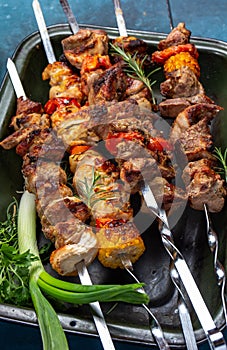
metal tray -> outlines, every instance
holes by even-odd
[[[143,235],[147,250],[135,265],[135,273],[140,280],[146,282],[146,290],[150,297],[150,308],[158,318],[165,333],[166,338],[171,347],[183,349],[184,341],[177,312],[177,295],[169,276],[169,258],[162,245],[159,233],[154,223]],[[195,211],[187,207],[174,230],[175,241],[184,255],[217,326],[222,329],[224,325],[220,295],[213,270],[212,256],[209,250],[206,237],[204,216],[203,212]],[[227,43],[210,39],[192,38],[200,53],[199,60],[201,68],[201,81],[205,88],[207,95],[213,99],[227,110],[226,88],[227,84]],[[36,32],[26,38],[17,48],[13,57],[27,95],[31,99],[45,103],[48,98],[49,84],[42,81],[41,74],[47,63],[46,57],[41,42],[39,33]],[[108,313],[112,305],[103,303],[102,307],[113,339],[135,343],[153,345],[154,341],[148,327],[148,317],[142,307],[119,303],[112,312]],[[23,180],[20,169],[21,160],[13,151],[5,151],[0,148],[0,193],[1,197],[0,206],[0,219],[4,218],[5,209],[15,195],[19,197],[19,193],[23,188]],[[65,331],[97,336],[97,334],[88,306],[69,307],[69,305],[56,305],[55,305]],[[0,140],[8,134],[8,127],[11,116],[15,114],[16,98],[9,78],[7,74],[0,90]],[[103,267],[96,261],[88,268],[94,283],[128,283],[133,282],[124,270],[111,270]],[[34,310],[1,304],[0,309],[0,318],[5,320],[34,325],[38,325]],[[219,251],[220,259],[227,268],[226,250],[227,217],[225,208],[221,213],[213,215],[214,225],[219,235],[220,246]],[[56,25],[48,28],[57,58],[62,54],[61,39],[71,34],[70,30],[68,25]],[[213,135],[217,145],[227,146],[227,119],[223,110],[217,118],[213,126]],[[147,41],[152,52],[156,50],[158,42],[166,36],[165,34],[149,32],[137,32],[129,31],[129,33]],[[192,311],[193,324],[198,343],[205,341],[205,334]],[[112,28],[102,28],[112,37],[118,36],[118,31]],[[158,76],[158,83],[155,91],[157,98],[161,98],[158,91],[160,82],[164,80],[161,71]],[[77,278],[70,279],[78,283]],[[51,271],[47,264],[46,268]]]

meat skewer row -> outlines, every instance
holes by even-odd
[[[50,97],[57,97],[57,95],[67,97],[67,89],[68,84],[67,79],[71,79],[71,68],[76,70],[79,74],[80,82],[78,85],[79,90],[78,95],[82,93],[83,99],[82,105],[86,104],[90,105],[107,101],[118,101],[129,98],[135,99],[140,103],[150,109],[151,105],[150,101],[151,97],[149,93],[141,81],[129,78],[125,73],[122,66],[123,62],[118,59],[116,64],[109,56],[109,44],[110,40],[107,34],[103,31],[99,30],[79,29],[77,32],[62,40],[62,44],[65,60],[62,62],[56,62],[47,66],[43,73],[43,80],[50,79]],[[135,53],[140,57],[149,56],[147,53],[147,44],[143,41],[134,37],[122,37],[112,40],[112,43],[123,47],[125,52]],[[77,100],[81,104],[81,97]],[[70,64],[70,68],[66,65]],[[76,97],[74,93],[72,97]],[[73,84],[73,90],[75,89]]]
[[[189,41],[191,32],[186,29],[184,23],[179,23],[166,38],[159,43],[158,47],[160,51],[155,52],[152,57],[157,63],[164,64],[164,70],[167,80],[161,84],[161,93],[169,98],[159,104],[162,115],[170,117],[175,117],[170,134],[170,139],[176,148],[180,143],[180,147],[188,159],[189,163],[183,171],[183,178],[186,183],[190,206],[197,210],[204,210],[204,204],[206,202],[211,212],[217,212],[221,211],[224,205],[226,193],[224,183],[219,175],[214,171],[215,159],[211,152],[213,148],[213,141],[209,125],[213,119],[223,108],[214,104],[204,93],[204,89],[199,81],[200,69],[198,62],[198,54],[196,48]],[[187,102],[185,105],[185,98]]]
[[[186,110],[179,113],[179,117],[174,123],[174,127],[172,133],[172,138],[176,139],[179,135],[183,150],[187,155],[189,160],[192,160],[184,170],[183,175],[186,181],[192,181],[194,185],[188,184],[191,188],[191,193],[194,194],[193,201],[193,206],[198,207],[198,209],[202,210],[201,205],[203,203],[207,225],[207,233],[208,243],[211,251],[214,256],[214,268],[218,284],[221,289],[221,297],[222,301],[225,324],[227,319],[226,312],[225,286],[226,282],[225,270],[224,268],[218,259],[218,237],[213,228],[209,212],[213,200],[216,211],[220,211],[223,207],[226,194],[226,189],[220,177],[213,169],[217,160],[214,160],[213,155],[208,152],[212,150],[212,138],[208,124],[220,109],[219,105],[217,109],[209,105],[201,112],[201,106],[196,106],[197,114],[190,108],[186,108]],[[201,181],[204,186],[205,190],[204,194],[201,199],[198,194],[201,187]],[[172,25],[172,18],[170,4],[168,0],[167,3],[169,11],[170,22]],[[200,120],[194,121],[202,114],[203,118],[199,118]],[[200,157],[196,157],[197,151],[200,155]],[[186,142],[183,141],[183,135]],[[194,114],[194,118],[190,117]],[[207,199],[211,196],[211,200]],[[208,208],[207,202],[209,202],[209,206]],[[200,142],[195,142],[196,139]],[[201,132],[202,136],[199,135]]]
[[[74,187],[77,189],[79,197],[88,205],[91,211],[92,220],[94,225],[97,229],[96,234],[99,246],[98,258],[105,267],[116,268],[124,268],[122,261],[122,256],[126,257],[134,263],[143,254],[145,247],[139,232],[132,221],[133,213],[129,200],[130,193],[126,193],[121,183],[119,183],[119,171],[115,164],[101,156],[100,153],[91,149],[80,155],[77,164],[73,180]],[[88,193],[87,188],[92,189],[92,194]]]

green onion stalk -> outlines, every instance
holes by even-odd
[[[77,284],[60,280],[52,276],[46,272],[41,261],[37,245],[36,234],[36,216],[35,195],[25,191],[21,198],[18,213],[18,238],[19,252],[22,254],[28,251],[36,257],[31,263],[30,272],[29,286],[31,297],[37,316],[42,338],[44,350],[68,350],[67,340],[56,312],[44,295],[49,296],[63,302],[67,302],[75,304],[86,304],[97,301],[102,302],[113,302],[120,301],[133,304],[146,304],[150,301],[147,293],[141,293],[137,290],[145,284],[138,283],[123,285],[98,285],[84,286]]]

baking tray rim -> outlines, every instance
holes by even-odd
[[[138,336],[135,332],[135,327],[128,326],[117,324],[108,324],[112,336],[115,340],[137,344],[148,345],[153,345],[156,343],[152,339],[149,329],[139,328],[144,336],[138,340]],[[6,304],[0,304],[0,319],[17,323],[38,326],[36,314],[33,309],[14,306]],[[86,320],[64,314],[65,313],[58,313],[62,325],[64,330],[71,333],[93,336],[98,336],[95,326],[92,320]],[[216,39],[191,36],[191,42],[195,44],[197,48],[215,52],[217,54],[227,56],[227,43],[221,40]],[[34,45],[41,44],[40,35],[38,31],[34,31],[23,39],[17,46],[11,58],[16,62],[19,74],[22,67],[23,49],[31,40]],[[128,30],[128,35],[135,35],[151,44],[156,44],[166,37],[167,33],[137,30]],[[57,36],[67,35],[71,34],[70,25],[63,23],[51,25],[47,27],[50,38]],[[111,38],[118,35],[118,29],[114,27],[108,27],[85,24],[80,24],[80,28],[100,29],[105,30]],[[13,97],[14,93],[9,83],[9,76],[6,72],[2,81],[0,88],[0,97],[9,91],[9,97]],[[172,343],[169,344],[174,348],[181,348],[186,343],[182,342],[182,335],[177,333],[168,333],[168,341],[172,336]],[[225,329],[225,324],[222,319],[222,309],[220,309],[216,316],[215,322],[220,330]],[[206,337],[202,329],[196,329],[195,333],[198,345],[206,341]],[[3,121],[0,116],[0,129]],[[124,336],[122,338],[122,332],[125,332]]]

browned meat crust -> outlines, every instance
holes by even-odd
[[[108,54],[108,43],[109,39],[105,31],[99,30],[80,29],[77,34],[68,37],[62,40],[62,45],[64,53],[68,61],[74,66],[79,69],[81,68],[84,57],[88,55],[88,54],[93,55],[97,53],[103,55]]]
[[[204,203],[208,205],[209,211],[213,212],[217,212],[221,211],[224,205],[226,193],[226,190],[224,186],[224,182],[218,174],[211,168],[212,162],[206,159],[202,159],[197,161],[191,162],[186,166],[183,173],[183,177],[187,184],[187,190],[189,201],[191,207],[197,210],[204,210]]]
[[[185,28],[185,23],[181,22],[168,34],[166,39],[160,41],[158,45],[158,49],[161,50],[163,50],[171,46],[176,45],[186,44],[189,42],[191,33],[188,29]]]

